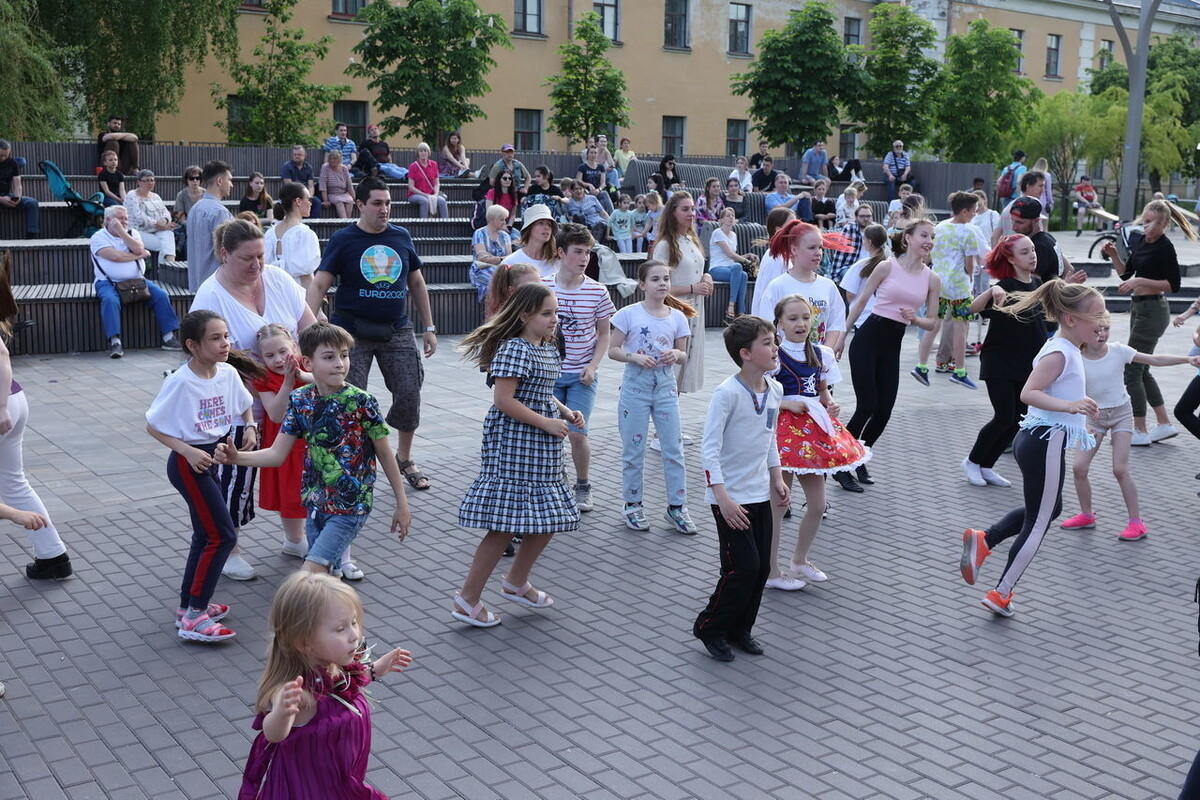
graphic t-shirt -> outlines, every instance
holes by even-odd
[[[625,334],[624,349],[628,354],[649,355],[657,359],[666,351],[674,348],[677,339],[690,336],[690,329],[686,317],[678,309],[670,309],[670,313],[665,317],[656,317],[647,312],[640,302],[619,309],[612,319],[612,326]]]
[[[336,232],[329,240],[319,268],[341,278],[336,293],[336,307],[331,321],[355,333],[356,327],[342,312],[376,322],[390,322],[397,328],[409,324],[407,302],[409,273],[421,269],[421,263],[408,230],[391,224],[382,232],[377,234],[365,231],[356,224]]]
[[[634,215],[633,211],[617,209],[609,216],[609,224],[612,230],[614,239],[619,240],[630,240],[632,237],[632,231]]]
[[[328,514],[363,515],[370,512],[373,500],[373,486],[376,478],[374,440],[385,438],[389,431],[373,395],[349,384],[325,398],[319,395],[315,386],[311,384],[292,391],[280,432],[304,439],[307,449],[302,478],[301,498],[305,506]]]
[[[968,256],[980,257],[980,241],[977,228],[967,223],[956,223],[950,220],[944,220],[935,227],[935,241],[932,253],[933,270],[941,280],[941,297],[953,300],[970,298],[972,288],[972,277],[967,274],[964,267]]]
[[[229,434],[234,424],[252,403],[253,399],[236,370],[227,363],[219,362],[213,377],[208,379],[200,377],[186,364],[169,375],[145,415],[147,422],[160,432],[191,445],[213,444]]]
[[[594,355],[598,336],[596,322],[611,318],[616,310],[605,286],[590,278],[585,277],[582,283],[574,289],[568,289],[556,282],[556,275],[543,279],[545,284],[557,295],[558,305],[559,327],[565,344],[565,353],[561,367],[562,373],[579,373],[590,363]]]

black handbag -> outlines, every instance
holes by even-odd
[[[113,281],[107,274],[93,253],[92,257],[97,268],[112,285],[116,289],[122,305],[126,305],[149,300],[151,296],[147,281],[144,277],[117,281]]]
[[[394,323],[369,320],[348,312],[343,309],[338,309],[336,315],[345,319],[352,327],[351,333],[357,338],[374,341],[389,341],[395,332]]]

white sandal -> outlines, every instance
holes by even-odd
[[[545,608],[553,605],[554,601],[548,594],[540,590],[534,590],[528,580],[523,586],[518,587],[508,582],[505,577],[501,579],[502,595],[507,599],[530,608]],[[536,601],[529,599],[526,595],[531,591],[535,591]]]
[[[456,592],[455,599],[455,605],[463,611],[452,611],[453,618],[459,621],[475,627],[488,628],[501,624],[501,618],[495,615],[490,611],[485,610],[482,601],[477,602],[473,608],[462,598],[460,594]]]

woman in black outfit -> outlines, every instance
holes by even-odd
[[[1031,240],[1022,234],[1003,237],[985,259],[987,272],[999,281],[976,298],[971,306],[972,313],[979,313],[990,321],[980,354],[980,378],[985,382],[993,411],[992,419],[979,431],[974,446],[961,465],[969,483],[979,486],[989,485],[1010,486],[1010,482],[992,469],[1018,431],[1018,424],[1028,408],[1019,397],[1033,367],[1033,361],[1048,337],[1046,321],[1040,310],[1026,316],[1018,317],[995,310],[996,305],[1007,305],[1013,292],[1031,292],[1043,282],[1033,272],[1037,265],[1036,251]]]
[[[1132,294],[1131,303],[1129,346],[1141,353],[1152,353],[1171,320],[1165,292],[1178,292],[1181,278],[1175,248],[1165,234],[1169,225],[1174,221],[1191,241],[1196,241],[1197,235],[1188,220],[1165,201],[1154,200],[1146,205],[1141,218],[1143,233],[1130,234],[1128,259],[1122,260],[1113,242],[1106,243],[1102,253],[1111,258],[1123,282],[1118,287],[1118,293]],[[1161,391],[1146,364],[1129,363],[1125,368],[1125,384],[1132,401],[1135,429],[1132,445],[1143,446],[1175,436],[1179,433],[1170,423]],[[1152,431],[1146,431],[1147,405],[1153,409],[1158,423]]]
[[[851,159],[843,163],[839,156],[832,156],[828,165],[829,180],[836,182],[859,180],[866,182],[863,176],[861,163],[859,159]]]
[[[657,174],[660,175],[663,182],[663,188],[668,189],[679,180],[675,172],[676,160],[674,154],[666,154],[660,162],[660,166]]]

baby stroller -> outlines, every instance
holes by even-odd
[[[39,168],[47,178],[50,190],[55,200],[66,202],[73,215],[73,221],[66,238],[80,237],[89,237],[102,227],[104,210],[102,193],[98,191],[89,197],[84,197],[75,190],[57,165],[51,161],[45,160],[38,163]]]

